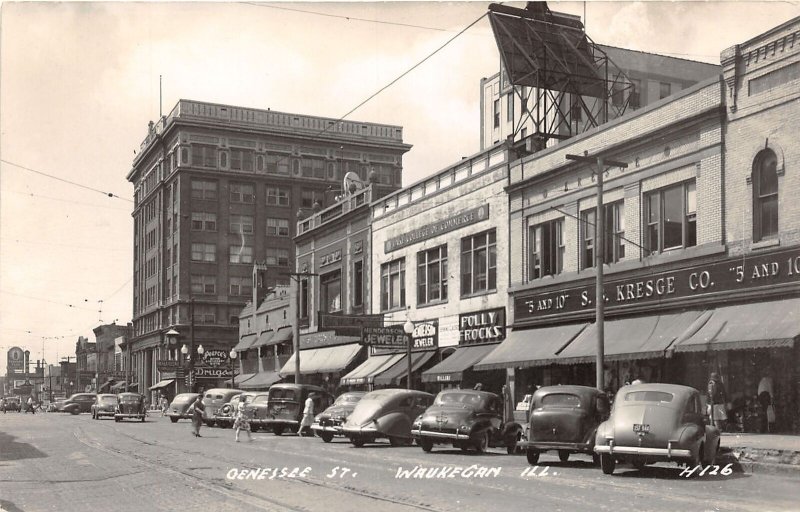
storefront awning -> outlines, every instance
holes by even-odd
[[[402,352],[397,354],[390,354],[374,355],[370,357],[360,365],[341,379],[341,385],[360,385],[372,383],[375,376],[381,372],[389,368],[405,356]]]
[[[275,334],[275,331],[269,330],[261,333],[253,343],[248,348],[252,349],[267,345]]]
[[[258,374],[256,373],[243,373],[245,374],[241,374],[236,377],[236,382],[237,384],[244,383],[256,375]]]
[[[498,344],[483,345],[465,346],[457,348],[455,352],[438,364],[422,373],[422,378],[423,382],[460,382],[463,378],[463,372],[470,369],[477,363],[498,347]]]
[[[165,379],[167,380],[162,380],[157,383],[149,388],[149,390],[154,390],[163,388],[173,383],[175,379]]]
[[[268,341],[265,345],[275,345],[286,342],[292,340],[292,327],[290,326],[279,327],[276,331],[272,331],[273,335]]]
[[[702,315],[703,311],[688,311],[679,313],[635,317],[604,321],[604,360],[609,361],[627,359],[641,359],[660,358],[665,356],[665,351],[691,327]],[[597,330],[595,324],[591,324],[560,353],[556,364],[592,363],[596,361],[597,347]]]
[[[587,327],[586,323],[519,330],[515,329],[511,331],[506,339],[482,360],[474,366],[474,370],[480,371],[516,367],[520,368],[547,365],[554,362],[559,358],[558,353],[581,333]]]
[[[791,347],[800,334],[800,299],[787,299],[787,300],[753,303],[715,308],[708,320],[701,328],[677,341],[674,347],[675,352],[691,352],[711,350],[732,350],[779,347]]]
[[[408,367],[407,358],[404,354],[402,359],[376,376],[373,381],[375,385],[396,385],[400,383],[401,379],[407,377]],[[436,351],[425,351],[411,354],[412,366],[412,373],[415,373],[418,369],[429,361]]]
[[[300,374],[328,373],[340,372],[346,369],[355,358],[361,351],[363,346],[357,343],[303,350],[300,353]],[[295,355],[293,354],[280,371],[280,375],[284,376],[293,374],[295,370]]]
[[[281,378],[277,371],[266,371],[264,372],[259,372],[251,376],[245,381],[241,381],[236,378],[235,384],[236,388],[244,390],[266,390],[273,384],[280,380]]]
[[[247,350],[255,343],[258,337],[255,333],[246,334],[241,336],[240,340],[234,348],[233,350],[239,352]]]
[[[124,381],[115,384],[111,386],[110,390],[113,392],[116,392],[124,389],[127,383]]]

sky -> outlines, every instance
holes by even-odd
[[[0,375],[5,373],[7,350],[15,345],[31,351],[31,359],[52,363],[74,352],[78,335],[94,340],[92,329],[102,323],[128,323],[132,315],[132,185],[125,180],[150,121],[170,112],[180,98],[335,118],[341,117],[449,41],[446,46],[346,118],[403,126],[405,142],[414,146],[404,157],[404,186],[417,181],[479,151],[479,80],[499,71],[499,58],[487,17],[488,2],[196,3],[4,2],[0,12]],[[597,43],[719,64],[719,52],[799,15],[800,2],[589,2],[549,2],[550,9],[584,16],[588,35]],[[478,19],[464,34],[457,34]]]

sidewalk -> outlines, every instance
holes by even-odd
[[[740,470],[746,473],[769,473],[800,478],[800,436],[794,435],[764,434],[734,433],[723,433],[721,440],[719,456],[719,462],[732,463],[738,466]]]

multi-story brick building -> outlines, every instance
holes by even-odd
[[[180,349],[186,344],[189,357],[198,359],[197,346],[226,353],[237,343],[240,311],[250,296],[243,291],[251,283],[253,263],[260,262],[270,267],[269,283],[286,282],[294,260],[293,237],[297,219],[327,205],[336,193],[345,172],[353,172],[364,178],[374,171],[378,188],[393,190],[401,184],[402,155],[411,147],[403,143],[400,127],[181,100],[169,114],[150,126],[127,178],[135,188],[133,289],[134,299],[132,350],[134,368],[141,391],[151,388],[156,383],[177,392],[184,382],[177,369],[184,364]],[[197,384],[203,388],[223,383],[212,377]],[[179,333],[172,344],[165,334],[172,328]]]

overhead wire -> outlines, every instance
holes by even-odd
[[[120,196],[111,192],[104,191],[99,189],[50,174],[27,167],[4,159],[0,159],[0,162],[52,179],[76,186],[88,190],[106,195],[108,197],[118,199],[132,203],[135,201]]]

